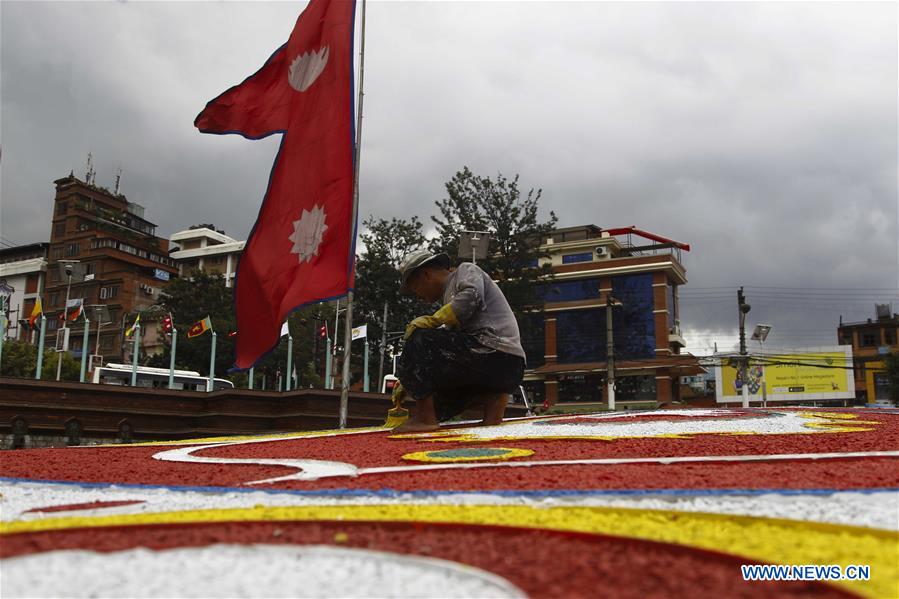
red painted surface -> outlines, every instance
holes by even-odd
[[[613,597],[617,599],[658,597],[662,588],[666,597],[712,598],[808,597],[850,597],[855,596],[819,582],[744,582],[740,576],[741,558],[680,546],[615,537],[506,527],[413,523],[355,522],[351,523],[319,522],[252,523],[247,522],[59,531],[7,537],[0,548],[0,556],[7,557],[57,549],[90,549],[107,552],[142,546],[158,550],[177,547],[199,547],[216,543],[325,544],[439,558],[473,566],[503,577],[533,597]],[[335,542],[338,535],[347,537],[343,543]]]
[[[546,466],[525,468],[457,469],[343,477],[310,482],[292,481],[271,485],[278,488],[315,489],[351,488],[366,489],[435,490],[697,488],[840,488],[899,487],[899,469],[892,457],[811,461],[722,463]],[[858,410],[859,420],[877,421],[862,432],[767,435],[697,435],[690,439],[652,438],[604,440],[533,440],[467,442],[426,442],[415,439],[391,439],[389,432],[244,444],[197,450],[194,455],[223,458],[249,458],[312,459],[348,462],[360,467],[413,466],[400,456],[412,452],[466,447],[493,446],[532,449],[535,455],[513,461],[573,460],[584,459],[886,451],[899,449],[899,415]],[[145,447],[69,448],[5,452],[0,469],[1,476],[49,480],[206,486],[235,486],[251,481],[287,475],[296,471],[286,467],[239,464],[196,464],[161,462],[151,457],[174,446]]]

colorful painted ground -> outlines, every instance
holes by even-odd
[[[680,410],[521,419],[490,427],[460,425],[428,434],[398,435],[381,428],[121,446],[14,451],[1,454],[0,581],[2,597],[523,597],[733,597],[852,596],[899,597],[899,409],[774,409]],[[869,566],[870,580],[744,582],[741,564]]]

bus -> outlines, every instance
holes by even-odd
[[[107,363],[106,365],[95,369],[93,373],[92,383],[99,384],[130,386],[132,378],[132,366],[127,364]],[[145,388],[169,389],[169,369],[138,366],[137,370],[136,387]],[[201,376],[199,372],[175,369],[173,390],[207,391],[209,381],[208,377]],[[227,379],[213,378],[213,390],[234,389],[233,383]]]

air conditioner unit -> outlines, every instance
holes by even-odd
[[[596,258],[605,258],[609,256],[609,252],[607,246],[597,246],[594,251]]]

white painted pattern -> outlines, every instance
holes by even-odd
[[[522,591],[501,577],[476,568],[444,560],[374,551],[325,546],[253,545],[218,544],[202,547],[173,549],[157,551],[139,548],[109,553],[75,550],[46,552],[3,560],[4,592],[5,596],[118,598],[181,597],[485,597],[525,597]]]

